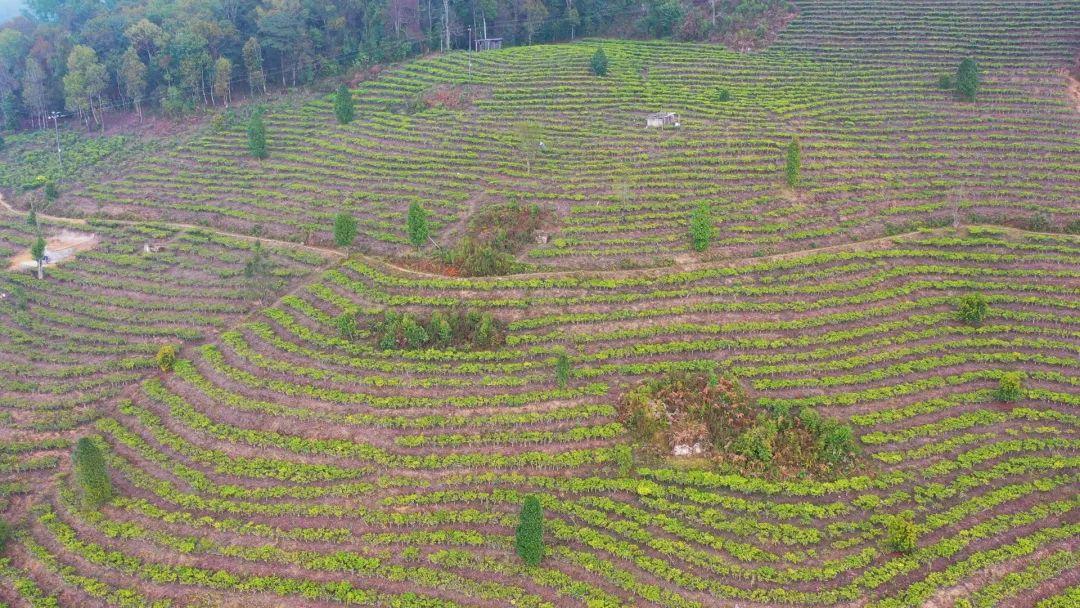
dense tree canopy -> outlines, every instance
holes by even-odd
[[[506,45],[556,41],[611,32],[686,38],[719,37],[739,19],[749,20],[787,3],[782,0],[483,0],[355,0],[348,2],[318,2],[314,0],[177,0],[153,2],[146,0],[28,0],[26,14],[0,25],[0,126],[8,128],[43,126],[49,111],[63,111],[79,117],[90,127],[101,125],[105,112],[116,109],[136,111],[159,107],[172,116],[205,105],[227,104],[233,94],[264,93],[268,86],[292,87],[356,67],[400,60],[410,55],[441,49],[448,39],[452,49],[468,48],[473,37],[501,37]]]

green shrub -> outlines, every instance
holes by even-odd
[[[946,91],[955,89],[955,84],[952,76],[947,74],[943,74],[939,77],[938,84],[939,88]]]
[[[913,521],[913,515],[909,512],[905,512],[892,517],[889,523],[887,531],[887,540],[889,548],[894,551],[905,554],[913,552],[917,548],[918,534],[917,529]]]
[[[726,88],[721,88],[716,91],[715,98],[717,102],[725,103],[730,101],[732,97],[730,90]]]
[[[960,321],[974,327],[979,327],[984,321],[989,309],[988,303],[983,295],[978,293],[974,293],[963,296],[959,301],[957,305],[957,316]]]
[[[354,242],[358,231],[357,222],[353,216],[342,211],[335,216],[333,231],[333,236],[335,244],[340,247],[348,247]]]
[[[473,310],[452,312],[448,315],[440,311],[435,311],[429,319],[425,321],[407,313],[403,314],[389,310],[384,313],[383,319],[374,325],[373,331],[378,338],[378,347],[384,350],[461,347],[477,349],[487,349],[495,347],[503,341],[505,329],[490,313],[479,313]]]
[[[1069,222],[1065,227],[1065,232],[1068,234],[1074,234],[1072,235],[1080,234],[1080,219]]]
[[[602,47],[599,47],[591,57],[590,64],[591,69],[594,75],[603,77],[607,75],[609,70],[608,58]]]
[[[172,372],[178,358],[178,351],[175,345],[169,344],[165,344],[160,347],[156,355],[155,359],[158,366],[163,372]]]
[[[1029,220],[1027,228],[1031,231],[1040,232],[1046,232],[1050,231],[1051,225],[1050,219],[1044,213],[1038,213]]]
[[[529,495],[524,500],[520,514],[519,523],[515,532],[515,547],[518,555],[527,566],[539,566],[544,554],[543,535],[543,516],[542,507],[539,501],[535,496]]]
[[[55,181],[49,180],[45,185],[44,190],[44,194],[46,201],[51,202],[55,201],[59,196],[59,192],[58,187]]]
[[[430,325],[430,337],[435,341],[435,345],[440,348],[444,348],[450,345],[453,339],[453,332],[451,324],[444,313],[440,311],[435,311],[432,315]]]
[[[5,519],[0,518],[0,553],[2,553],[6,547],[7,542],[11,536],[11,528]]]
[[[352,340],[356,338],[358,334],[358,328],[356,316],[348,312],[344,312],[335,319],[335,324],[341,337],[347,340]]]
[[[1024,393],[1023,384],[1023,375],[1018,372],[1009,372],[1002,375],[999,381],[999,386],[996,393],[999,400],[1009,402],[1015,402],[1022,398]]]
[[[773,449],[779,430],[775,421],[762,416],[756,424],[738,436],[732,448],[735,452],[749,459],[756,460],[763,463],[771,463],[773,459]]]
[[[421,349],[426,345],[429,339],[429,335],[422,325],[421,325],[410,315],[406,315],[402,317],[401,326],[402,332],[407,347],[411,349]]]
[[[72,454],[73,474],[76,488],[80,496],[83,507],[89,509],[96,509],[110,501],[115,494],[105,463],[103,455],[97,445],[90,438],[84,437],[78,441]]]

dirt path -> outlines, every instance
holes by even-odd
[[[257,241],[282,247],[302,249],[320,253],[335,258],[342,258],[347,257],[346,253],[333,249],[303,244],[276,239],[229,232],[213,228],[189,224],[154,221],[140,221],[107,219],[101,222],[118,225],[153,225],[180,230],[186,230],[207,232],[230,238],[234,238],[249,241]],[[90,223],[84,219],[42,214],[37,214],[38,218],[45,221],[79,226],[83,228],[89,227]],[[14,209],[5,199],[0,192],[0,209],[10,214],[23,215],[21,211]]]
[[[1067,89],[1074,104],[1077,111],[1080,112],[1080,80],[1070,74],[1066,74],[1067,83],[1068,83]]]

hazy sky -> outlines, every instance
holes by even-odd
[[[5,21],[9,18],[18,14],[22,4],[22,0],[0,0],[0,22]]]

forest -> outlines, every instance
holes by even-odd
[[[742,39],[766,38],[768,17],[795,12],[784,0],[345,0],[327,3],[310,0],[184,0],[180,2],[102,0],[28,0],[24,14],[0,25],[0,126],[9,131],[46,126],[52,113],[75,117],[89,128],[104,127],[106,113],[120,109],[136,111],[140,118],[148,107],[176,118],[206,105],[228,105],[234,93],[266,93],[270,87],[291,88],[350,71],[441,50],[470,48],[476,38],[501,38],[506,45],[566,41],[588,36],[673,37],[690,40],[721,39],[743,31]]]

